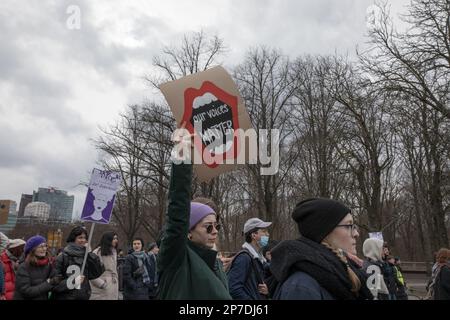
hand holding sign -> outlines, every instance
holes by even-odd
[[[186,122],[183,122],[180,128],[175,130],[172,136],[172,140],[175,144],[174,148],[171,155],[172,163],[179,164],[183,162],[190,162],[192,157],[191,157],[194,146],[194,138],[197,134],[191,134],[186,128]]]
[[[194,169],[200,181],[207,181],[220,174],[235,169],[238,157],[248,154],[248,146],[242,143],[243,138],[236,133],[240,131],[252,128],[250,119],[236,85],[229,74],[221,67],[216,67],[206,71],[191,75],[178,80],[163,84],[160,88],[172,110],[177,123],[183,123],[183,127],[191,134],[195,134],[194,139],[195,151],[191,153],[193,157]],[[180,156],[180,147],[188,147],[182,144],[172,153],[173,160]],[[188,149],[181,152],[185,154]]]

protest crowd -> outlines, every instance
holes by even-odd
[[[212,201],[204,198],[191,199],[192,164],[172,164],[169,200],[164,230],[157,241],[148,245],[140,238],[133,239],[127,255],[118,252],[120,240],[115,232],[108,231],[103,234],[99,243],[91,247],[88,240],[88,232],[84,227],[78,226],[72,229],[66,240],[66,246],[55,256],[51,256],[47,248],[47,240],[38,234],[27,239],[10,239],[1,233],[0,286],[1,300],[151,300],[155,299],[216,300],[408,300],[407,285],[404,279],[398,257],[394,257],[383,239],[369,238],[363,241],[363,256],[358,257],[355,245],[359,237],[358,228],[351,211],[346,205],[336,200],[323,198],[312,198],[299,201],[292,213],[292,218],[298,229],[298,239],[275,241],[270,239],[271,222],[254,217],[246,221],[242,228],[243,240],[241,249],[233,256],[224,257],[216,251],[218,235],[221,229]],[[450,300],[450,249],[443,248],[438,251],[428,286],[428,299]]]

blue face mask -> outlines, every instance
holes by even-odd
[[[258,242],[261,247],[265,247],[268,243],[269,241],[269,237],[267,236],[261,236],[260,240]]]

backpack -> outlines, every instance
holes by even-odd
[[[258,284],[259,283],[265,283],[264,280],[259,272],[259,268],[254,264],[257,263],[253,257],[248,250],[243,249],[236,254],[231,261],[226,272],[227,276],[228,276],[234,262],[236,258],[237,257],[241,254],[246,254],[250,257],[251,261],[251,268],[256,276]],[[250,275],[250,270],[248,270],[245,278],[245,282],[246,284]]]

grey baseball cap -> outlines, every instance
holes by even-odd
[[[273,223],[271,222],[265,222],[262,220],[258,218],[252,218],[248,220],[247,220],[244,225],[244,231],[243,229],[244,234],[245,234],[254,229],[260,229],[267,228]]]

